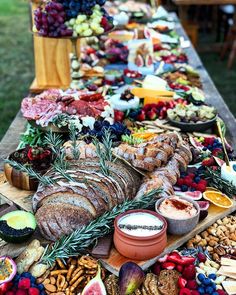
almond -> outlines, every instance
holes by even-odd
[[[56,292],[56,287],[54,285],[50,284],[45,284],[44,286],[47,291],[54,293]]]
[[[50,277],[50,283],[53,285],[57,284],[56,283],[56,279],[54,277]]]

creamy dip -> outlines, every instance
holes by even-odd
[[[122,232],[133,236],[142,237],[152,236],[158,234],[162,229],[164,225],[162,221],[157,217],[151,214],[150,214],[143,212],[134,212],[136,213],[131,213],[126,215],[119,219],[118,224],[118,226]]]
[[[197,210],[196,209],[192,203],[180,198],[175,196],[175,197],[168,198],[166,199],[160,204],[159,209],[160,213],[165,216],[170,218],[179,220],[191,218],[197,214]]]

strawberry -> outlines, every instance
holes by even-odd
[[[106,28],[108,24],[108,22],[107,18],[103,16],[101,20],[100,25],[104,28]]]
[[[165,255],[157,260],[160,261],[158,262],[162,263],[166,262],[168,257],[167,253],[166,255]]]
[[[223,151],[219,148],[217,148],[213,150],[212,153],[213,156],[218,156],[218,155],[223,153]]]
[[[35,288],[30,288],[28,291],[28,295],[39,295],[40,293],[39,289]]]
[[[21,289],[29,289],[31,284],[30,281],[30,279],[28,278],[23,278],[25,277],[21,278],[18,284],[18,288]]]
[[[175,263],[171,262],[165,262],[162,264],[162,268],[165,269],[171,270],[175,269],[176,265]]]
[[[15,292],[10,290],[11,291],[7,291],[6,295],[15,295]]]
[[[176,268],[177,271],[181,273],[182,273],[183,269],[183,266],[181,265],[177,265]]]
[[[187,280],[182,277],[179,277],[178,281],[178,285],[180,289],[185,288],[186,284],[187,284]]]
[[[157,117],[156,111],[155,113],[153,110],[152,108],[152,110],[147,112],[147,117],[151,120],[155,120]]]
[[[191,295],[191,290],[190,290],[186,288],[182,288],[181,290],[180,288],[179,295]]]
[[[142,110],[141,109],[141,113],[137,116],[137,120],[140,121],[144,121],[146,118],[145,112]]]
[[[182,259],[181,255],[177,252],[171,252],[168,256],[167,261],[172,262],[173,262],[178,265],[178,264],[182,264]]]
[[[196,269],[194,265],[192,263],[191,265],[187,265],[184,269],[182,273],[182,276],[188,280],[190,280],[195,279],[196,275]]]
[[[191,290],[191,295],[200,295],[200,293],[196,290]]]
[[[210,157],[212,158],[207,158],[202,161],[202,166],[206,166],[209,167],[214,165],[215,163],[215,162],[214,158]]]
[[[124,112],[118,110],[114,110],[114,118],[115,122],[122,122],[124,120],[125,116]]]
[[[192,290],[196,290],[198,288],[198,284],[197,284],[196,280],[189,280],[186,285],[186,287]]]

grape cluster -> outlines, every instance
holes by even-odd
[[[51,1],[46,4],[44,8],[40,7],[35,10],[34,13],[35,28],[34,31],[39,33],[38,34],[45,37],[47,36],[50,37],[53,37],[72,36],[73,32],[72,30],[65,25],[66,17],[66,13],[62,4],[54,1]]]
[[[73,30],[73,36],[89,37],[89,36],[102,34],[107,31],[111,30],[113,27],[113,18],[109,16],[107,16],[107,14],[103,8],[102,8],[97,4],[91,9],[92,13],[91,15],[83,14],[79,14],[76,18],[72,18],[65,23],[67,26]]]
[[[115,122],[114,124],[111,124],[106,120],[101,121],[97,120],[94,124],[94,129],[91,130],[90,128],[86,127],[84,127],[81,133],[84,135],[87,135],[87,140],[90,141],[95,137],[100,141],[102,141],[105,133],[105,130],[109,130],[111,134],[112,140],[114,142],[121,141],[122,134],[123,135],[129,135],[132,133],[131,132],[126,126],[119,122]]]
[[[78,14],[83,14],[90,15],[94,12],[92,12],[93,7],[97,4],[101,6],[105,4],[106,0],[58,0],[63,6],[65,10],[67,18],[68,21],[68,19],[77,17]]]

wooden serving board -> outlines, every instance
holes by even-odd
[[[181,246],[197,234],[203,231],[217,220],[222,218],[230,214],[236,210],[236,203],[234,200],[234,204],[230,209],[225,209],[218,207],[214,205],[210,205],[208,217],[198,224],[198,225],[193,231],[188,234],[184,236],[180,236],[168,235],[168,241],[167,246],[164,251],[161,255],[152,259],[145,261],[134,261],[138,264],[145,270],[155,263],[156,260],[161,256]],[[32,211],[32,196],[34,192],[20,190],[12,186],[8,182],[0,183],[0,197],[4,199],[7,203],[16,205],[23,209],[28,211]],[[119,254],[113,246],[110,255],[109,259],[101,259],[101,262],[105,268],[116,275],[118,275],[119,270],[122,264],[131,260]],[[36,237],[40,240],[43,239],[38,233]],[[14,249],[15,253],[19,249]],[[0,246],[1,249],[1,243]]]
[[[186,243],[186,242],[197,234],[203,231],[211,225],[217,220],[222,218],[230,214],[236,210],[236,203],[234,200],[234,205],[228,209],[221,208],[214,205],[210,205],[208,217],[198,224],[198,225],[194,230],[187,234],[183,236],[168,235],[168,239],[167,246],[164,251],[161,255],[149,260],[143,261],[134,261],[141,267],[145,270],[151,266],[156,262],[158,258],[176,249]],[[118,275],[120,267],[126,262],[131,260],[127,258],[118,253],[114,246],[111,251],[110,257],[107,259],[101,259],[101,262],[106,269],[116,275]]]

